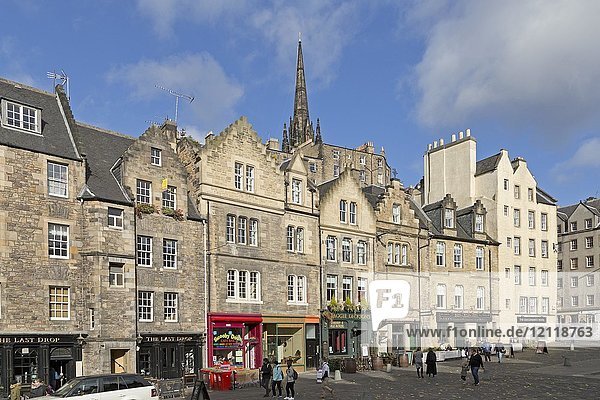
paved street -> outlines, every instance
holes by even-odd
[[[297,387],[295,399],[299,400],[320,398],[345,400],[398,399],[529,399],[588,399],[597,398],[600,391],[600,349],[579,349],[572,351],[561,349],[551,349],[549,354],[536,354],[531,348],[516,354],[516,359],[508,359],[499,365],[494,357],[491,363],[485,363],[486,371],[480,374],[481,382],[480,386],[474,386],[470,374],[466,383],[460,380],[460,361],[456,360],[438,363],[438,377],[418,379],[413,368],[394,368],[391,373],[375,371],[362,372],[354,374],[343,374],[341,381],[329,381],[326,385],[316,383],[314,372],[301,373]],[[214,391],[210,392],[211,400],[242,399],[261,399],[265,391],[257,386],[234,391],[220,392]],[[564,366],[564,356],[568,357],[571,366]]]

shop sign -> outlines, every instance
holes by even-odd
[[[474,313],[452,312],[437,312],[436,315],[436,322],[461,323],[480,323],[491,322],[492,320],[491,314],[485,313]]]
[[[231,348],[238,348],[242,346],[242,339],[241,335],[235,334],[230,332],[226,332],[213,337],[213,348],[220,348],[224,349]]]
[[[195,337],[191,336],[150,336],[152,337],[147,336],[142,338],[144,342],[186,342],[193,341]]]
[[[46,344],[59,343],[64,342],[66,338],[64,337],[38,336],[40,337],[24,336],[0,336],[0,344]],[[72,337],[70,341],[74,341]]]
[[[547,322],[547,318],[543,316],[517,316],[517,323],[545,323]]]
[[[332,318],[338,320],[371,320],[371,315],[369,312],[361,313],[354,313],[342,312],[340,313],[333,313]]]
[[[329,329],[345,329],[346,327],[346,322],[344,321],[332,321],[329,325]]]

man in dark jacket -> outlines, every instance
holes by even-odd
[[[270,387],[270,382],[273,372],[272,366],[270,364],[268,359],[264,357],[263,362],[263,363],[260,370],[261,374],[261,386],[265,388],[266,392],[264,396],[262,397],[269,397]]]
[[[427,364],[426,372],[428,376],[433,376],[434,378],[437,373],[436,359],[436,355],[434,351],[430,348],[427,354],[426,359],[426,366]]]
[[[484,369],[483,364],[483,360],[480,354],[474,349],[473,348],[471,357],[469,361],[469,365],[474,379],[474,384],[477,385],[479,384],[479,378],[478,373],[480,368]]]

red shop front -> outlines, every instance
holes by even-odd
[[[255,314],[238,314],[208,313],[208,320],[209,328],[207,341],[208,345],[208,354],[209,366],[219,365],[223,363],[228,363],[236,367],[240,367],[252,369],[259,368],[262,363],[263,354],[262,345],[262,316]]]

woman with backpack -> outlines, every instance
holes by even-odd
[[[287,362],[286,379],[287,377],[286,390],[286,395],[285,400],[294,400],[295,392],[294,386],[295,382],[298,378],[298,374],[295,370],[292,365],[292,360],[288,358]]]
[[[278,397],[281,398],[282,396],[282,390],[283,372],[279,363],[276,359],[274,362],[273,370],[272,387],[272,394],[274,398],[276,395],[275,389],[278,388]]]

